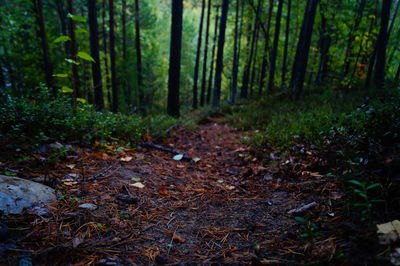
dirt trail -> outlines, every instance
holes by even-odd
[[[184,160],[175,161],[172,154],[145,147],[141,151],[105,152],[81,152],[78,158],[67,163],[76,165],[74,169],[60,166],[58,170],[49,174],[60,181],[56,186],[64,192],[64,199],[52,208],[53,214],[49,217],[39,217],[32,215],[26,225],[29,229],[29,234],[16,242],[19,248],[34,251],[33,260],[39,263],[75,263],[84,265],[99,262],[105,265],[135,265],[193,263],[203,264],[216,263],[284,263],[301,255],[302,248],[297,236],[301,230],[293,215],[287,214],[289,210],[314,201],[302,193],[297,183],[285,184],[278,174],[272,174],[273,169],[261,166],[258,160],[252,157],[247,146],[242,143],[243,134],[223,124],[211,123],[200,126],[197,130],[180,129],[160,144],[183,152],[189,156],[201,158],[198,162]],[[81,203],[92,203],[98,206],[97,210],[78,209]],[[81,177],[74,182],[65,181],[65,177],[69,172]],[[143,184],[144,188],[134,187],[136,182]],[[13,230],[21,230],[18,225]]]

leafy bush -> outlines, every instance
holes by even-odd
[[[73,104],[70,98],[63,96],[53,99],[46,88],[42,88],[29,97],[16,98],[6,94],[0,95],[0,138],[13,143],[37,143],[54,141],[71,142],[79,142],[85,144],[89,144],[97,140],[104,140],[102,141],[115,140],[136,143],[147,133],[156,136],[164,135],[165,129],[176,123],[176,119],[162,115],[152,117],[144,118],[138,115],[115,114],[108,112],[97,112],[92,105],[79,103]]]

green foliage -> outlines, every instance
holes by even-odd
[[[11,140],[15,143],[37,143],[53,141],[77,141],[88,144],[98,140],[108,141],[115,140],[126,142],[137,143],[146,134],[150,134],[154,136],[161,136],[166,134],[165,130],[176,122],[175,119],[162,115],[145,118],[137,115],[114,114],[107,112],[102,113],[96,111],[92,105],[81,103],[72,104],[70,98],[63,96],[53,99],[46,88],[40,88],[29,97],[17,98],[5,94],[1,95],[0,108],[0,137],[4,140]]]

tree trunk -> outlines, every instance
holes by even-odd
[[[213,103],[212,105],[214,108],[219,107],[220,103],[221,91],[222,76],[223,66],[224,46],[225,42],[225,36],[228,13],[229,5],[229,0],[223,0],[222,6],[221,17],[221,22],[219,26],[218,46],[216,62],[216,69],[214,85],[213,92]]]
[[[249,85],[250,99],[253,95],[253,91],[254,83],[256,75],[257,69],[257,60],[259,36],[261,28],[261,21],[258,25],[256,35],[254,52],[253,61],[251,65],[252,65],[251,76]]]
[[[290,27],[291,7],[292,0],[288,0],[287,6],[288,10],[287,9],[286,27],[285,40],[283,56],[281,79],[281,88],[284,89],[286,88],[286,81],[287,65],[288,51],[289,39]]]
[[[110,48],[111,70],[111,76],[112,98],[112,112],[116,113],[117,111],[118,113],[119,100],[116,71],[116,59],[115,42],[114,21],[114,0],[109,0],[109,36]]]
[[[198,39],[196,56],[195,63],[194,77],[193,96],[193,103],[192,105],[193,109],[197,109],[198,105],[198,77],[200,60],[202,37],[204,17],[205,7],[205,0],[202,0],[202,7],[200,21],[199,32]]]
[[[252,62],[253,62],[254,52],[256,41],[257,31],[259,20],[259,15],[260,13],[263,0],[258,1],[258,5],[255,16],[254,20],[252,36],[251,40],[251,44],[249,56],[243,73],[243,77],[241,90],[240,97],[243,98],[247,98],[248,96],[248,92],[250,77],[250,73]]]
[[[259,84],[259,95],[263,94],[262,93],[262,90],[264,86],[264,82],[266,75],[268,64],[269,44],[269,35],[271,23],[274,0],[270,0],[269,3],[269,7],[267,25],[267,30],[265,38],[265,42],[263,55],[263,59],[261,68],[261,72]]]
[[[280,31],[281,19],[283,3],[283,0],[279,0],[278,4],[278,8],[276,18],[276,19],[273,48],[272,50],[270,62],[271,64],[269,74],[269,81],[267,90],[267,94],[271,94],[273,89],[275,72],[276,64],[276,60],[277,56],[279,39]]]
[[[43,60],[43,70],[45,74],[46,84],[48,88],[52,90],[53,96],[56,97],[57,91],[53,83],[53,69],[49,53],[48,41],[46,33],[46,29],[44,21],[42,0],[32,0],[35,14],[36,15],[37,33],[38,38],[41,40],[41,44]]]
[[[72,60],[77,61],[77,53],[78,53],[76,40],[75,29],[75,23],[73,19],[69,17],[69,24],[68,22],[69,27],[70,47],[70,56]],[[71,63],[72,75],[72,85],[74,93],[74,97],[77,98],[82,98],[82,93],[80,89],[80,81],[78,71],[77,64]],[[73,0],[67,0],[67,6],[69,14],[74,14],[73,4]]]
[[[204,57],[203,61],[202,80],[201,90],[200,97],[200,106],[204,106],[205,102],[205,94],[206,86],[207,80],[206,82],[207,66],[208,51],[209,39],[210,22],[211,14],[211,9],[212,5],[211,4],[211,0],[209,0],[208,3],[206,28],[205,39]]]
[[[90,39],[90,43],[91,55],[95,62],[92,62],[92,74],[94,93],[94,102],[98,110],[103,110],[104,108],[103,88],[102,84],[101,65],[99,51],[98,23],[97,22],[97,13],[96,0],[88,0],[87,4],[89,19]]]
[[[312,34],[318,1],[319,0],[308,0],[303,20],[302,26],[298,43],[292,72],[291,87],[293,90],[295,101],[299,98],[302,92],[303,88],[304,82],[307,66]]]
[[[210,104],[211,98],[211,93],[213,78],[213,74],[215,54],[216,45],[217,41],[218,32],[219,14],[219,7],[217,4],[216,9],[216,13],[215,24],[213,42],[212,53],[210,67],[209,82],[207,91],[206,102],[208,104]]]
[[[57,13],[59,18],[61,31],[62,35],[66,36],[67,35],[67,31],[66,20],[67,19],[65,10],[64,3],[63,1],[55,0],[54,1],[56,8]],[[68,42],[64,42],[64,47],[66,56],[68,56],[70,54],[69,49],[69,44]]]
[[[121,20],[122,26],[122,50],[124,63],[127,59],[127,49],[126,40],[127,42],[126,33],[126,11],[127,7],[126,0],[122,0]]]
[[[122,52],[123,64],[122,62],[123,69],[122,78],[121,83],[122,81],[122,87],[124,91],[125,97],[125,101],[128,107],[131,105],[131,91],[127,78],[129,72],[127,66],[127,59],[128,61],[127,54],[127,24],[126,19],[127,9],[127,5],[126,0],[122,0],[121,11],[122,36]]]
[[[232,74],[231,95],[231,103],[234,104],[236,99],[237,88],[238,78],[239,56],[238,46],[239,36],[239,14],[240,0],[236,0],[236,11],[235,18],[234,39],[233,63]]]
[[[111,83],[110,79],[108,61],[108,57],[107,40],[106,21],[106,1],[108,0],[103,0],[102,5],[102,24],[103,42],[104,62],[106,77],[106,83],[107,97],[108,103],[111,107],[112,100],[111,98],[111,94],[110,83]]]
[[[167,108],[168,114],[172,116],[179,117],[180,113],[179,93],[180,85],[181,54],[182,40],[182,34],[183,0],[172,0],[172,17],[171,30],[170,53],[169,75],[168,84],[168,104]]]
[[[327,31],[327,20],[322,9],[320,10],[321,16],[321,24],[319,45],[320,55],[320,61],[317,75],[316,82],[319,86],[323,83],[328,71],[328,53],[330,48],[330,44],[331,42],[330,37]]]
[[[135,37],[136,59],[136,64],[137,78],[137,82],[138,88],[137,88],[139,99],[139,104],[143,104],[144,102],[144,91],[142,86],[143,84],[142,63],[142,58],[140,34],[140,5],[139,0],[135,0]]]
[[[383,0],[382,4],[381,19],[381,25],[379,34],[376,45],[376,56],[375,73],[375,77],[374,81],[377,88],[384,89],[385,77],[385,72],[386,50],[389,37],[388,32],[388,26],[390,15],[390,11],[392,0]]]

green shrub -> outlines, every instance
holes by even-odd
[[[38,143],[54,141],[69,142],[78,142],[84,144],[90,144],[97,140],[102,141],[118,141],[136,143],[147,133],[153,136],[160,136],[165,135],[165,130],[172,125],[176,123],[176,119],[162,115],[153,116],[144,118],[138,115],[115,114],[108,112],[97,112],[92,105],[87,104],[83,104],[79,102],[73,104],[72,99],[64,96],[52,99],[46,88],[40,88],[33,96],[18,98],[6,94],[0,95],[0,138],[16,144],[25,143]]]

